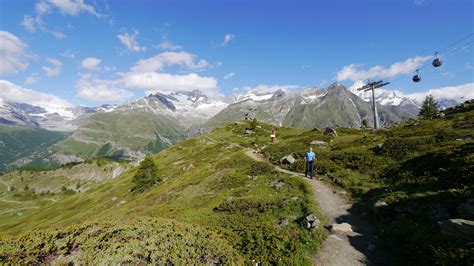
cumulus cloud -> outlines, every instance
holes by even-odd
[[[60,56],[71,59],[74,59],[76,56],[77,52],[73,52],[69,50],[67,50],[65,51],[61,53],[60,52]]]
[[[202,77],[195,73],[192,73],[184,75],[176,75],[164,73],[151,72],[141,73],[130,72],[124,75],[124,83],[127,87],[137,89],[143,89],[149,92],[156,92],[169,93],[184,90],[199,90],[206,94],[215,94],[217,91],[217,80],[211,77]]]
[[[30,85],[36,83],[39,79],[39,74],[37,73],[32,73],[31,75],[26,78],[24,82],[26,85]]]
[[[77,93],[79,97],[99,101],[110,101],[124,99],[131,97],[131,89],[144,91],[148,94],[157,92],[168,93],[179,91],[199,90],[208,95],[213,96],[218,94],[217,80],[212,77],[201,76],[195,73],[179,74],[163,73],[164,69],[169,66],[179,66],[191,71],[206,68],[209,64],[204,60],[195,61],[195,55],[182,51],[180,52],[164,52],[149,58],[140,60],[133,65],[128,72],[117,73],[117,78],[110,80],[102,80],[91,74],[86,75],[82,75],[76,84]]]
[[[153,46],[155,48],[165,50],[170,50],[172,51],[182,49],[182,46],[176,44],[172,42],[166,38],[162,38],[164,39],[157,45]]]
[[[145,72],[162,71],[164,67],[169,66],[177,65],[186,67],[189,69],[201,69],[209,66],[209,63],[206,61],[201,59],[201,60],[195,63],[195,55],[189,53],[184,51],[179,52],[164,52],[150,58],[140,60],[132,67],[132,71],[137,72]]]
[[[47,60],[47,61],[49,65],[47,66],[43,66],[42,68],[46,73],[47,76],[50,77],[56,76],[60,74],[62,70],[62,63],[57,59],[48,57]]]
[[[234,72],[230,72],[232,73],[228,73],[226,76],[225,74],[223,78],[225,79],[229,79],[235,76],[235,73]]]
[[[81,63],[82,68],[93,71],[99,71],[100,69],[99,64],[100,66],[101,61],[100,59],[92,57],[87,57],[89,58],[84,59]]]
[[[17,73],[23,71],[28,67],[28,63],[26,61],[27,54],[26,51],[27,46],[24,42],[14,35],[9,32],[5,31],[0,31],[0,74],[4,74]]]
[[[133,96],[133,93],[123,88],[122,80],[102,80],[98,78],[92,74],[83,74],[76,83],[77,95],[82,98],[95,101],[107,102],[121,100],[129,98]]]
[[[349,80],[356,81],[360,80],[364,80],[374,78],[388,78],[397,76],[402,74],[406,74],[413,73],[417,69],[421,67],[423,63],[433,58],[432,56],[417,56],[413,58],[409,58],[402,62],[397,62],[393,64],[388,68],[379,65],[372,67],[367,70],[363,70],[359,68],[362,66],[355,64],[351,64],[347,66],[344,66],[341,70],[337,72],[336,77],[337,81]]]
[[[29,89],[23,88],[5,80],[0,80],[0,98],[6,101],[25,103],[36,106],[39,106],[49,110],[56,110],[62,108],[73,107],[73,105],[67,101],[51,94],[45,93],[40,92]]]
[[[136,38],[139,34],[139,30],[133,30],[133,31],[130,35],[126,30],[122,30],[122,34],[118,34],[117,36],[121,43],[126,47],[128,51],[133,52],[141,52],[146,51],[146,47],[141,47],[138,43],[136,39]]]
[[[35,30],[34,18],[32,16],[28,15],[24,15],[24,17],[21,23],[21,25],[25,27],[29,32],[35,32],[36,28]]]
[[[82,13],[86,13],[90,14],[99,18],[106,17],[98,12],[97,12],[94,6],[85,3],[84,0],[39,0],[35,5],[35,16],[29,15],[25,15],[21,23],[25,28],[27,30],[31,32],[35,32],[37,28],[44,32],[52,34],[56,39],[61,39],[67,36],[62,32],[55,30],[48,29],[45,23],[43,22],[42,17],[46,14],[56,10],[63,15],[76,16]]]
[[[407,94],[405,96],[416,100],[419,102],[423,101],[426,96],[431,94],[435,99],[445,99],[454,100],[458,102],[467,100],[474,99],[474,83],[469,83],[455,86],[450,86],[432,89],[423,92],[419,92]]]
[[[225,46],[233,40],[235,39],[235,35],[230,33],[228,33],[224,35],[224,39],[223,46]]]
[[[294,90],[295,89],[300,88],[300,86],[296,85],[272,85],[260,84],[254,87],[248,86],[247,86],[243,88],[244,91],[251,92],[257,94],[263,94],[272,93],[279,90],[286,91]]]

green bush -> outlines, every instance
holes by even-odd
[[[128,222],[112,223],[91,223],[69,226],[63,229],[43,230],[23,234],[16,237],[3,236],[0,240],[0,264],[90,264],[94,265],[139,264],[171,265],[178,264],[243,264],[242,256],[225,241],[221,235],[203,228],[173,221],[142,217]]]
[[[143,192],[149,189],[159,182],[160,180],[158,175],[158,171],[154,161],[151,155],[147,155],[143,161],[140,164],[133,178],[134,188],[133,186],[132,191],[139,192]]]

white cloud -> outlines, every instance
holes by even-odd
[[[44,14],[48,12],[52,9],[55,8],[60,11],[61,14],[75,16],[81,13],[88,13],[98,17],[102,16],[95,9],[92,5],[85,4],[83,0],[47,0],[45,1],[41,1],[36,4],[36,10],[39,15]]]
[[[297,85],[272,85],[260,84],[254,87],[247,86],[243,88],[244,91],[251,92],[257,94],[261,94],[272,93],[278,90],[287,91],[299,88],[301,87]]]
[[[129,33],[125,31],[121,34],[116,35],[121,42],[129,51],[134,52],[141,52],[146,51],[146,47],[140,47],[136,39],[136,38],[139,34],[139,31],[134,29],[132,34],[127,34]]]
[[[371,68],[367,70],[361,70],[360,65],[352,64],[345,66],[336,74],[336,78],[338,81],[347,80],[357,81],[360,80],[364,80],[377,77],[380,78],[385,78],[394,77],[398,75],[405,74],[413,73],[417,69],[421,67],[423,63],[433,58],[432,56],[420,57],[422,56],[416,56],[416,57],[408,59],[402,62],[398,62],[393,64],[388,68],[383,67],[378,65]]]
[[[42,107],[48,110],[57,110],[61,108],[74,107],[69,102],[65,100],[51,94],[45,93],[40,92],[29,89],[23,88],[5,80],[0,80],[0,97],[4,100],[13,102],[26,103],[31,105],[38,106]]]
[[[155,48],[165,50],[173,50],[171,51],[182,49],[182,46],[176,44],[170,41],[166,38],[162,38],[164,39],[157,45],[153,46]]]
[[[85,74],[80,77],[76,84],[77,95],[82,98],[95,101],[106,102],[121,100],[129,98],[133,96],[133,93],[123,88],[122,80],[102,80],[97,78],[91,74]]]
[[[128,89],[135,89],[142,90],[147,93],[154,93],[158,92],[165,93],[170,93],[178,91],[182,91],[199,90],[210,96],[218,94],[217,80],[212,77],[201,76],[195,73],[191,73],[179,75],[167,73],[163,73],[164,68],[168,66],[182,66],[189,70],[201,69],[210,65],[204,60],[195,61],[195,55],[183,51],[181,52],[165,52],[150,58],[139,60],[128,72],[122,73],[116,73],[117,78],[110,80],[102,80],[91,74],[81,75],[80,79],[76,82],[77,95],[82,98],[99,101],[112,101],[125,99],[133,95]],[[108,68],[102,67],[106,70]]]
[[[99,71],[100,69],[99,64],[100,66],[101,61],[100,59],[92,57],[90,57],[85,59],[81,62],[81,66],[86,69],[94,71]]]
[[[58,10],[64,16],[68,15],[72,16],[76,16],[82,13],[87,13],[95,16],[99,18],[107,17],[97,12],[94,6],[84,3],[84,0],[39,0],[35,5],[35,15],[34,20],[32,15],[25,15],[21,23],[28,31],[33,32],[37,29],[51,34],[58,39],[62,39],[66,37],[64,33],[60,31],[48,29],[42,19],[45,14],[49,13],[54,10]]]
[[[47,76],[50,77],[56,76],[60,74],[62,70],[62,63],[57,59],[48,57],[47,60],[47,61],[49,64],[49,66],[43,66],[42,68],[46,73]]]
[[[414,0],[414,4],[418,6],[422,5],[425,1],[426,0]]]
[[[208,62],[202,59],[196,63],[194,59],[195,55],[189,53],[184,51],[179,52],[164,52],[150,58],[139,60],[132,68],[132,72],[147,72],[162,71],[164,67],[169,66],[178,65],[187,67],[189,69],[200,69],[205,68],[209,66]]]
[[[17,73],[24,70],[28,67],[28,63],[26,61],[27,54],[25,50],[27,47],[27,45],[17,37],[9,32],[5,31],[0,31],[0,74],[4,74]]]
[[[62,32],[58,31],[46,30],[48,32],[53,35],[56,39],[62,39],[66,37],[66,35]]]
[[[23,20],[21,23],[21,25],[25,27],[29,32],[35,32],[36,28],[35,30],[34,20],[32,16],[28,15],[24,15]]]
[[[26,78],[24,82],[26,85],[30,85],[36,83],[39,79],[39,74],[37,73],[32,73],[31,75]]]
[[[61,53],[60,52],[60,56],[71,59],[74,59],[76,56],[77,52],[73,52],[69,50],[67,50],[65,51]]]
[[[143,89],[149,92],[156,92],[169,93],[184,90],[199,90],[208,95],[217,93],[217,80],[211,77],[202,77],[195,73],[192,73],[184,75],[174,75],[165,73],[149,72],[144,73],[130,72],[124,75],[123,78],[125,86],[129,88],[139,89]]]
[[[454,100],[459,102],[467,100],[474,99],[474,83],[469,83],[455,86],[450,86],[433,89],[428,90],[428,91],[405,94],[404,96],[414,99],[420,102],[423,101],[426,96],[430,94],[436,99],[447,99]]]
[[[225,34],[224,39],[223,46],[225,46],[230,42],[235,39],[235,35],[230,33],[226,33],[228,34]]]
[[[233,72],[229,73],[223,77],[225,79],[229,79],[235,76],[235,74],[236,73]]]

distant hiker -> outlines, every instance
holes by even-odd
[[[308,171],[311,179],[313,178],[313,164],[315,157],[315,153],[311,150],[313,150],[312,147],[310,147],[308,152],[307,152],[305,157],[306,163],[305,177],[308,177]]]
[[[272,135],[271,133],[272,144],[275,144],[276,138],[276,132],[275,128],[272,128]]]

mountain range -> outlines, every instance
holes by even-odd
[[[54,160],[63,163],[103,156],[129,160],[140,160],[148,153],[156,153],[164,148],[189,137],[200,134],[222,125],[248,118],[258,120],[278,126],[288,126],[309,129],[336,126],[360,128],[363,120],[367,120],[369,124],[373,124],[373,117],[371,107],[370,94],[347,88],[337,82],[326,88],[308,88],[302,91],[263,91],[253,90],[224,97],[209,97],[198,90],[188,91],[180,91],[168,94],[156,93],[118,105],[103,105],[99,107],[88,107],[80,106],[58,110],[52,110],[23,103],[0,101],[0,123],[12,126],[25,126],[53,131],[61,131],[72,132],[70,136],[50,148],[49,154],[54,154]],[[416,117],[419,110],[419,103],[412,99],[397,95],[396,92],[381,90],[376,93],[379,116],[382,125],[387,125]],[[446,100],[443,104],[453,104]]]

